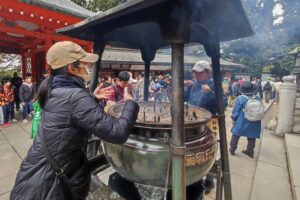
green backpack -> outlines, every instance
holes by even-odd
[[[41,119],[42,113],[42,109],[39,104],[38,101],[35,101],[33,104],[34,112],[33,116],[32,125],[31,138],[34,139],[35,139]]]

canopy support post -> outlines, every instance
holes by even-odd
[[[184,43],[172,43],[172,75],[173,79],[172,82],[173,88],[172,97],[172,114],[171,112],[172,120],[172,137],[171,139],[172,143],[170,147],[170,151],[172,156],[172,200],[186,200],[186,179],[185,156],[185,140],[184,117],[184,87],[183,89],[184,81]]]
[[[96,41],[94,44],[93,54],[94,53],[99,55],[99,59],[98,60],[95,64],[95,68],[94,66],[91,77],[90,86],[89,88],[91,92],[95,92],[94,91],[96,88],[98,83],[98,79],[101,68],[102,55],[104,51],[105,47],[105,44],[101,43],[99,44],[98,45]]]
[[[220,66],[220,48],[219,43],[215,43],[215,46],[210,50],[212,50],[210,56],[211,56],[213,73],[216,97],[218,101],[218,119],[220,131],[219,133],[220,141],[221,164],[223,173],[222,180],[224,187],[225,200],[231,200],[232,198],[231,184],[228,152],[227,140],[226,131],[225,117],[224,110],[223,96],[222,87],[221,73]]]
[[[98,84],[98,78],[100,74],[102,57],[105,48],[105,44],[103,43],[99,43],[95,42],[94,45],[93,53],[98,54],[99,56],[99,58],[97,62],[96,62],[91,75],[90,85],[89,89],[92,94],[96,88]],[[89,142],[89,144],[87,146],[87,157],[89,158],[93,158],[91,157],[96,156],[100,145],[100,139],[98,140],[96,139],[96,142]],[[89,141],[93,140],[93,138],[98,138],[96,136],[92,135],[89,136]]]
[[[149,97],[149,92],[150,76],[150,69],[151,61],[144,61],[145,67],[144,83],[144,101],[148,101]]]

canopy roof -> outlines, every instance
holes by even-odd
[[[103,52],[102,59],[102,63],[118,64],[122,63],[123,64],[140,65],[144,70],[144,63],[141,57],[141,55],[140,51],[134,50],[124,49],[108,48]],[[169,54],[157,53],[154,59],[151,64],[153,65],[170,67],[171,65],[171,55]],[[185,55],[184,58],[184,64],[187,66],[192,66],[197,62],[201,60],[208,61],[211,65],[211,61],[209,57],[201,55],[202,56]],[[220,63],[222,68],[223,67],[234,69],[238,69],[245,68],[245,65],[240,64],[231,62],[220,58]],[[164,68],[160,69],[163,70]],[[159,70],[159,68],[156,69]]]
[[[46,0],[21,0],[19,1],[24,2],[30,4],[35,5],[46,8],[47,9],[55,11],[60,13],[64,13],[70,15],[81,18],[85,18],[90,17],[96,14],[96,13],[90,11],[76,4],[70,0],[50,0],[52,1]]]
[[[196,43],[207,44],[213,42],[226,41],[240,38],[252,35],[253,33],[248,20],[246,16],[240,0],[187,0],[183,1],[179,0],[131,0],[112,9],[96,15],[74,25],[57,30],[59,32],[74,37],[86,40],[95,41],[99,43],[110,44],[123,47],[141,49],[143,60],[153,60],[156,50],[161,47],[168,45],[170,40],[184,40],[184,43]]]

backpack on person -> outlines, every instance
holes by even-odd
[[[271,90],[272,89],[271,86],[270,81],[267,81],[263,88],[263,90]]]
[[[241,96],[245,96],[243,97],[247,98],[247,103],[246,101],[245,107],[243,110],[245,115],[245,119],[246,119],[249,121],[259,121],[263,119],[264,117],[265,108],[261,100],[256,99],[256,96],[249,97],[244,95]]]

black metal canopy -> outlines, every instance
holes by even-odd
[[[154,59],[155,53],[158,48],[168,45],[170,40],[184,40],[184,43],[200,43],[207,46],[214,37],[219,42],[232,40],[252,35],[253,33],[248,20],[246,16],[240,0],[144,0],[132,0],[105,12],[100,13],[77,24],[58,30],[59,33],[86,40],[97,42],[103,44],[109,44],[129,48],[141,49],[143,60],[150,61]]]
[[[131,0],[119,6],[107,11],[94,16],[86,20],[71,26],[58,30],[58,32],[69,36],[94,42],[94,51],[99,54],[101,58],[106,44],[110,44],[116,46],[136,49],[140,49],[145,66],[144,100],[148,100],[150,68],[151,61],[154,59],[157,49],[166,46],[171,45],[172,49],[172,84],[173,88],[172,115],[172,133],[170,149],[172,156],[172,199],[177,200],[185,200],[185,151],[183,82],[184,44],[193,43],[199,43],[204,45],[207,55],[212,58],[213,73],[217,102],[219,125],[221,156],[222,178],[220,179],[224,185],[225,200],[232,200],[228,155],[224,109],[220,69],[220,48],[219,43],[223,41],[227,41],[249,36],[253,33],[240,0]],[[92,90],[96,87],[101,63],[101,59],[97,63],[92,78],[90,89]],[[222,189],[217,190],[217,199],[221,199],[222,195]]]

